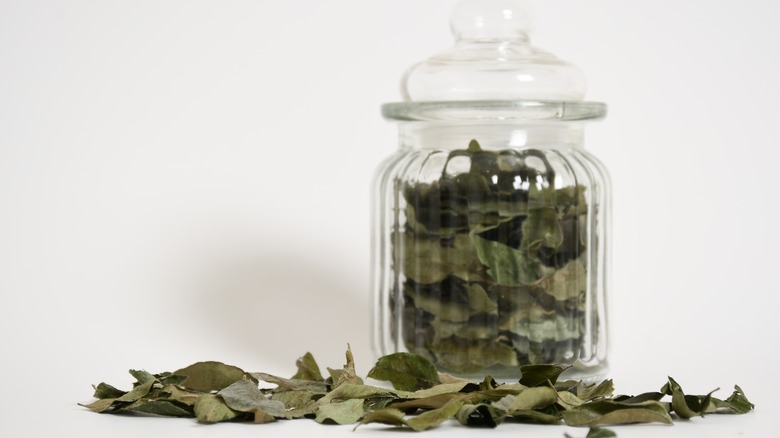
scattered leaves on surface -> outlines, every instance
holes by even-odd
[[[407,353],[398,353],[380,358],[369,373],[369,377],[390,382],[395,389],[364,384],[356,374],[353,356],[348,346],[345,365],[341,369],[332,370],[330,379],[324,379],[313,356],[309,353],[298,359],[296,375],[289,379],[262,373],[247,373],[239,368],[218,362],[200,362],[171,373],[152,374],[142,370],[129,370],[136,381],[128,392],[104,383],[94,386],[94,403],[81,405],[97,413],[130,413],[168,417],[193,417],[203,424],[229,421],[248,421],[260,424],[282,419],[310,418],[320,423],[341,424],[383,424],[414,431],[425,431],[449,421],[469,427],[495,428],[504,422],[516,422],[591,427],[586,438],[607,438],[616,436],[613,432],[595,426],[638,423],[672,423],[674,418],[686,419],[707,414],[743,414],[755,409],[739,385],[725,401],[711,395],[687,395],[671,376],[659,392],[648,392],[635,396],[613,395],[614,385],[610,379],[596,384],[573,380],[557,381],[566,368],[558,365],[523,365],[521,379],[515,383],[498,383],[489,375],[480,382],[472,382],[439,373],[426,358]],[[276,386],[272,388],[259,387],[258,380]]]

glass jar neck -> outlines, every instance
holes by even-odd
[[[582,148],[584,141],[584,124],[572,122],[546,122],[528,123],[489,121],[467,121],[403,122],[399,124],[400,146],[401,150],[426,149],[448,150],[466,149],[472,140],[477,140],[483,149],[498,150],[511,148],[522,149],[545,149]]]

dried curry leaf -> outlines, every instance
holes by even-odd
[[[217,395],[221,396],[227,406],[232,410],[241,412],[254,413],[259,410],[264,412],[274,417],[286,417],[286,409],[285,404],[279,401],[269,400],[262,392],[254,382],[247,380],[240,380],[219,391]]]
[[[395,397],[394,393],[388,389],[362,384],[351,384],[347,383],[335,388],[317,401],[320,406],[331,402],[335,400],[364,399],[375,397]]]
[[[606,400],[601,400],[584,404],[571,410],[561,412],[562,417],[568,426],[591,426],[616,424],[649,423],[657,422],[668,424],[673,424],[666,407],[661,402],[649,401],[633,404],[628,404]]]
[[[495,428],[502,422],[506,414],[488,404],[465,404],[460,408],[455,417],[462,424],[468,426],[486,427]]]
[[[193,409],[184,405],[180,405],[174,402],[166,400],[139,400],[124,408],[124,410],[162,416],[175,417],[193,417],[194,415]]]
[[[316,412],[316,416],[315,420],[319,423],[324,423],[329,422],[342,425],[347,424],[353,424],[362,418],[364,414],[364,401],[361,399],[352,399],[341,402],[331,403],[319,406]]]
[[[401,352],[385,356],[379,359],[374,367],[368,372],[368,377],[382,381],[389,381],[395,389],[406,391],[415,391],[423,389],[427,389],[441,383],[437,370],[433,364],[427,359],[421,356],[409,353]]]
[[[554,385],[558,378],[567,368],[559,365],[549,365],[531,364],[529,365],[524,365],[520,367],[521,374],[520,383],[526,386],[531,387],[543,385],[546,385],[548,381]]]
[[[304,356],[298,358],[296,362],[297,370],[296,374],[292,376],[292,379],[304,380],[308,380],[320,382],[324,381],[324,378],[316,361],[311,353],[307,352]]]
[[[686,395],[679,384],[673,378],[669,377],[667,383],[662,387],[661,392],[672,396],[672,409],[680,418],[687,419],[697,416],[703,416],[708,411],[712,397],[713,391],[706,395],[702,396],[690,395]]]
[[[332,372],[333,382],[333,387],[334,389],[344,384],[362,384],[363,382],[361,378],[357,376],[355,368],[354,358],[348,343],[345,355],[346,357],[346,362],[342,369],[335,375]]]
[[[126,391],[122,391],[112,386],[105,383],[101,383],[94,387],[95,391],[94,392],[93,397],[100,399],[113,399],[118,398],[126,394]]]
[[[595,427],[591,427],[588,433],[585,438],[613,438],[618,436],[614,431],[607,429]],[[568,434],[564,434],[564,438],[575,438]]]
[[[251,373],[252,377],[257,380],[273,384],[278,386],[278,391],[293,391],[300,390],[309,391],[316,394],[324,394],[328,392],[328,385],[324,382],[318,382],[309,380],[289,379],[280,377],[265,373],[257,372],[259,373]]]
[[[724,401],[718,400],[716,406],[719,410],[723,408],[725,412],[737,414],[744,414],[749,412],[754,409],[755,405],[748,400],[743,391],[738,385],[735,385],[735,391]]]
[[[202,394],[194,406],[194,412],[198,422],[205,423],[214,423],[233,420],[237,418],[239,414],[235,411],[229,408],[222,398],[213,394]]]
[[[234,382],[245,379],[254,379],[247,373],[237,367],[214,361],[206,361],[202,362],[198,362],[187,367],[175,371],[174,374],[188,377],[181,385],[184,388],[201,391],[219,391],[229,386]]]

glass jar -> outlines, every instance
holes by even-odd
[[[405,102],[384,104],[382,115],[399,123],[400,148],[380,166],[374,184],[373,272],[374,344],[379,355],[408,351],[429,358],[441,371],[465,377],[519,378],[521,365],[551,363],[570,365],[565,375],[575,378],[596,378],[606,374],[608,349],[607,290],[609,279],[609,177],[603,165],[583,147],[584,122],[602,118],[606,112],[605,104],[582,101],[585,83],[577,68],[529,45],[530,14],[526,0],[461,0],[453,12],[452,25],[457,41],[455,48],[412,67],[403,79]]]

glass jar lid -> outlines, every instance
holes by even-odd
[[[397,120],[462,120],[467,119],[510,120],[586,120],[601,118],[606,114],[606,105],[600,103],[584,102],[586,84],[584,76],[577,67],[531,45],[530,40],[534,19],[530,0],[460,0],[454,8],[451,18],[451,28],[456,41],[453,47],[413,66],[404,74],[401,86],[404,102],[385,104],[382,109],[384,117]]]

